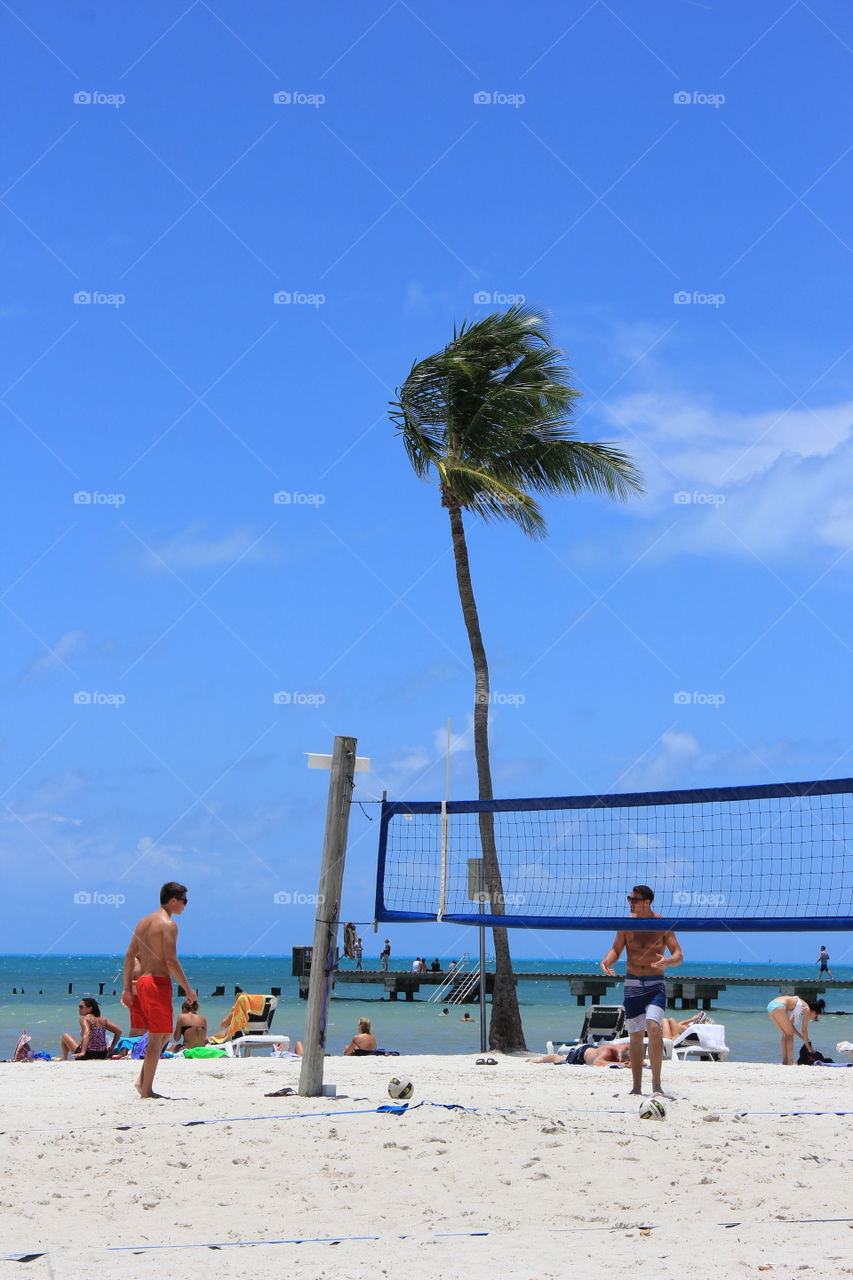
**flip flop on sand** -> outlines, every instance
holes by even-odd
[[[476,1060],[475,1065],[497,1065],[497,1061],[493,1058],[479,1058]]]

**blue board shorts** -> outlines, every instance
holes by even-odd
[[[626,974],[624,990],[624,1003],[626,1018],[626,1029],[628,1033],[644,1031],[646,1022],[651,1021],[661,1024],[666,1006],[666,989],[664,976],[639,976]]]

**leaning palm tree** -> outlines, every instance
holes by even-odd
[[[471,578],[463,512],[488,520],[513,520],[528,536],[543,537],[547,528],[534,494],[573,494],[589,491],[623,499],[642,490],[640,475],[631,458],[615,446],[578,441],[571,423],[574,400],[580,393],[570,384],[570,371],[560,363],[561,354],[552,344],[546,322],[526,307],[518,306],[459,328],[446,348],[414,365],[390,410],[416,474],[424,480],[437,475],[442,505],[448,511],[459,595],[473,661],[475,684],[473,734],[480,799],[493,799],[488,733],[490,695],[489,672]],[[511,1052],[526,1048],[516,995],[506,928],[493,929],[496,968],[489,1042],[493,1049]],[[479,815],[485,889],[493,915],[505,915],[504,895],[491,812]]]

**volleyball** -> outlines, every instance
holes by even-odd
[[[639,1109],[639,1115],[641,1119],[665,1120],[667,1114],[667,1108],[664,1099],[658,1096],[652,1096],[641,1101]]]
[[[388,1092],[391,1098],[397,1100],[407,1100],[413,1095],[414,1087],[412,1082],[405,1078],[402,1079],[395,1077],[390,1080],[388,1087]]]

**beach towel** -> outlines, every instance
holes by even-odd
[[[184,1050],[182,1056],[192,1059],[217,1058],[227,1056],[226,1051],[213,1046],[200,1046],[195,1048]]]
[[[23,1029],[16,1046],[11,1061],[16,1062],[27,1062],[32,1060],[33,1055],[30,1047],[31,1041],[31,1037],[27,1034],[25,1029]]]
[[[249,1024],[249,1014],[255,1015],[262,1014],[267,997],[263,994],[251,994],[243,992],[236,997],[231,1013],[231,1020],[228,1028],[225,1032],[209,1037],[209,1043],[215,1045],[231,1038],[239,1032],[244,1032]]]
[[[698,1044],[702,1049],[712,1053],[729,1053],[728,1048],[725,1043],[725,1027],[719,1024],[709,1023],[694,1023],[672,1041],[674,1049],[693,1043]]]

